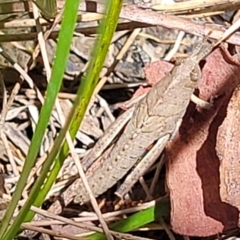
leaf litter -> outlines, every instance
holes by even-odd
[[[239,105],[234,106],[238,101],[238,89],[232,94],[238,83],[238,70],[237,59],[232,59],[217,48],[207,59],[202,71],[202,77],[198,89],[198,95],[202,100],[213,102],[213,108],[209,110],[201,109],[190,104],[188,111],[183,120],[178,136],[168,146],[166,151],[167,165],[167,182],[170,193],[171,207],[171,223],[173,231],[183,235],[194,236],[207,236],[217,234],[237,226],[239,217],[238,209],[239,205],[237,200],[238,196],[237,172],[234,172],[235,160],[238,155],[238,147],[236,143],[238,138],[238,125],[236,113]],[[9,111],[4,126],[4,130],[10,141],[9,146],[16,162],[17,169],[20,173],[29,144],[29,140],[37,121],[40,104],[35,94],[29,95],[29,89],[22,88],[16,97],[14,102]],[[83,123],[87,125],[79,131],[76,148],[81,158],[85,153],[86,148],[90,148],[111,122],[97,99],[96,98]],[[30,176],[28,188],[30,187],[36,176],[46,153],[50,147],[60,127],[59,119],[53,114],[52,122],[49,126],[36,167]],[[151,85],[172,68],[172,64],[164,62],[154,62],[145,68],[146,80]],[[138,205],[144,200],[145,193],[140,185],[136,185],[132,195],[137,197],[137,202],[127,201],[125,206],[118,206],[112,201],[103,202],[103,211],[129,207],[129,204]],[[2,157],[3,171],[11,176],[5,180],[11,193],[18,177],[13,175],[13,166],[8,163],[8,158],[4,152]],[[76,171],[72,160],[68,158],[59,177],[66,181],[67,175],[75,175]],[[164,182],[164,172],[161,170],[161,178],[154,189],[163,196],[166,192],[163,188]],[[69,108],[73,102],[66,97],[61,104],[64,109]],[[138,96],[149,89],[141,87],[135,94]],[[152,176],[147,174],[145,178],[147,182],[151,182]],[[131,95],[135,89],[130,89],[126,94]],[[58,193],[59,189],[54,190],[49,196]],[[27,187],[22,195],[27,197]],[[160,195],[151,195],[154,199]],[[31,106],[36,107],[32,112]],[[107,92],[101,93],[105,97]],[[74,231],[68,229],[67,233]],[[156,60],[156,55],[151,58]],[[176,34],[171,35],[173,39]],[[100,116],[97,120],[95,116]],[[60,180],[56,186],[60,185]]]

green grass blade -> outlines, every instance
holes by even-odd
[[[116,28],[119,16],[123,2],[123,0],[111,0],[110,3],[106,19],[102,21],[100,27],[98,31],[101,35],[100,39],[97,42],[93,52],[94,59],[92,58],[89,65],[89,68],[86,75],[82,80],[82,82],[78,91],[78,95],[83,93],[79,99],[79,103],[80,104],[76,103],[76,117],[73,122],[70,128],[70,132],[71,136],[75,136],[79,128],[80,123],[84,116],[84,112],[80,109],[87,107],[90,100],[95,87],[97,85],[98,79],[104,63],[110,43]],[[67,156],[66,155],[68,151],[63,151],[63,155]]]
[[[52,75],[47,89],[45,102],[41,110],[39,121],[32,139],[29,150],[23,169],[21,176],[18,182],[16,190],[13,195],[12,200],[8,207],[7,211],[1,223],[0,228],[0,239],[13,239],[14,236],[18,230],[22,221],[25,216],[27,211],[34,199],[29,199],[28,206],[24,206],[7,233],[3,238],[3,236],[7,229],[10,221],[12,217],[14,211],[20,198],[30,172],[34,164],[41,145],[45,130],[47,127],[55,101],[57,95],[59,91],[65,68],[67,61],[70,48],[70,45],[74,29],[74,25],[76,21],[77,17],[77,11],[79,3],[79,0],[67,0],[64,11],[64,16],[61,30],[59,36],[59,44],[57,50],[57,57],[54,63]]]
[[[109,226],[109,229],[113,230],[117,232],[126,233],[132,231],[141,227],[147,224],[159,219],[161,217],[168,216],[170,211],[170,203],[168,199],[165,199],[161,201],[156,203],[156,205],[142,211],[140,211],[130,216],[126,219],[121,220]],[[106,238],[104,234],[100,233],[95,233],[87,237],[90,239],[95,240],[105,240]]]
[[[71,121],[73,115],[73,111],[72,110],[69,116],[70,116],[67,120],[65,125],[63,129],[61,130],[59,135],[55,141],[52,150],[47,158],[37,179],[32,189],[26,202],[21,210],[18,215],[13,224],[13,228],[14,226],[18,220],[25,223],[26,215],[30,214],[28,215],[31,217],[35,216],[33,212],[29,211],[29,209],[33,203],[36,198],[42,195],[43,194],[39,191],[44,182],[46,178],[50,168],[52,165],[54,160],[59,152],[60,147],[62,146]]]
[[[81,84],[77,94],[77,98],[74,103],[73,121],[70,132],[72,138],[74,138],[78,130],[95,87],[97,83],[107,52],[109,46],[117,24],[119,14],[121,9],[122,1],[118,1],[116,5],[116,1],[110,1],[108,6],[107,15],[106,19],[103,19],[98,30],[100,37],[95,44],[94,49],[86,75],[81,81]],[[48,192],[53,184],[60,169],[64,161],[68,154],[68,147],[67,143],[65,143],[60,153],[58,158],[54,162],[54,166],[51,171],[42,188],[40,193],[34,203],[35,206],[41,206]],[[30,221],[34,215],[31,211],[26,217],[24,221]]]

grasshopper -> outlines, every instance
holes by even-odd
[[[122,114],[109,128],[90,151],[81,161],[85,169],[88,182],[95,196],[102,194],[124,176],[138,162],[140,167],[135,168],[116,192],[118,196],[123,197],[144,172],[152,165],[163,150],[168,141],[173,138],[184,115],[201,73],[198,64],[202,59],[210,53],[214,45],[205,41],[205,42],[195,48],[191,56],[174,66],[172,70],[160,81],[134,106]],[[62,195],[65,206],[72,200],[76,203],[83,203],[89,201],[89,197],[82,183],[81,179],[77,179]],[[115,144],[110,149],[106,151],[108,146],[117,136],[119,132],[125,125],[125,127]],[[52,206],[56,212],[56,208],[60,210],[59,203],[57,200]],[[154,147],[148,152],[149,146],[155,143]]]

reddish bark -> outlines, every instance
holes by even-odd
[[[216,49],[206,60],[206,64],[202,70],[202,77],[198,84],[199,93],[199,97],[207,102],[214,98],[213,107],[209,110],[200,109],[199,107],[195,108],[194,104],[190,104],[187,112],[183,120],[178,136],[167,147],[168,164],[167,171],[167,180],[170,192],[171,204],[171,223],[174,231],[182,235],[199,236],[209,236],[237,226],[238,220],[238,209],[222,201],[220,195],[220,179],[219,170],[220,164],[216,149],[216,143],[222,136],[218,135],[218,129],[226,116],[226,111],[228,103],[234,90],[239,83],[240,79],[239,74],[240,68],[233,61],[229,61],[220,49]],[[146,68],[146,75],[152,77],[157,78],[155,74],[157,67],[156,62],[154,66]],[[235,155],[240,153],[239,151],[235,151]],[[229,137],[228,141],[231,141]]]

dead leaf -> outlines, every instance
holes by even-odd
[[[153,86],[154,85],[162,79],[166,74],[167,73],[173,68],[173,64],[169,63],[170,62],[161,61],[157,61],[152,63],[151,63],[147,65],[144,69],[146,77],[146,80],[148,84]]]
[[[209,110],[189,108],[185,116],[178,135],[168,147],[167,152],[168,159],[167,180],[170,192],[171,202],[171,223],[174,231],[182,235],[195,236],[208,236],[222,232],[226,230],[237,226],[238,220],[238,210],[234,207],[221,201],[219,187],[220,183],[219,168],[220,163],[215,150],[217,138],[218,129],[225,117],[227,105],[234,89],[239,83],[239,67],[229,63],[224,58],[220,50],[216,49],[207,59],[204,67],[202,71],[202,78],[199,82],[199,95],[203,100],[208,101],[215,96],[214,107]]]
[[[169,72],[173,68],[173,64],[163,61],[156,61],[145,66],[144,71],[146,76],[146,80],[149,85],[152,86],[154,85],[162,79],[168,71]],[[133,95],[131,99],[125,103],[125,105],[133,99],[146,93],[152,88],[150,87],[144,87],[140,86]],[[124,109],[125,108],[120,105],[120,107]]]
[[[216,151],[220,161],[220,194],[222,201],[230,204],[240,209],[240,171],[239,167],[240,159],[239,161],[240,149],[239,139],[240,135],[240,87],[236,88],[230,101],[227,108],[227,114],[222,124],[219,128],[217,138]]]

